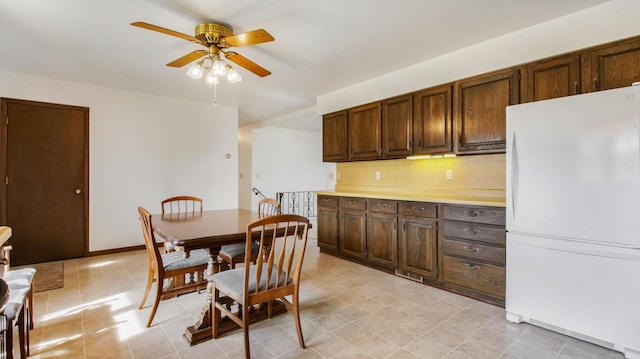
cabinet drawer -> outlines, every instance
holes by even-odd
[[[454,237],[457,238],[466,239],[505,246],[506,240],[506,232],[504,227],[493,227],[481,224],[477,224],[469,222],[464,222],[444,221],[443,235],[448,238]]]
[[[505,248],[491,246],[470,242],[447,239],[443,239],[443,250],[445,255],[450,255],[460,257],[465,257],[471,260],[477,260],[491,262],[498,265],[505,265],[506,252]]]
[[[505,267],[487,264],[444,255],[443,258],[443,278],[445,282],[460,286],[475,292],[483,294],[503,301],[505,297]]]
[[[464,206],[454,206],[446,205],[443,209],[443,219],[462,221],[500,225],[505,225],[506,219],[506,213],[504,208],[490,207]]]
[[[383,213],[396,214],[398,205],[397,201],[390,200],[372,199],[368,199],[367,207],[370,212],[378,212]]]
[[[318,201],[318,207],[327,208],[337,208],[338,206],[338,197],[330,196],[318,196],[317,203]]]
[[[425,217],[430,218],[437,218],[437,205],[433,203],[417,202],[400,202],[399,207],[399,214],[405,216]]]
[[[341,197],[339,201],[339,207],[343,209],[352,209],[365,210],[366,208],[366,199],[364,198],[346,197]]]

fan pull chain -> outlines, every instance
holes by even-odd
[[[213,86],[213,106],[216,107],[217,105],[217,92],[216,90],[217,86],[215,83]]]

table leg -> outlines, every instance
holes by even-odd
[[[212,338],[211,327],[211,319],[212,287],[211,281],[207,285],[207,296],[205,304],[203,307],[195,324],[187,328],[183,336],[192,345],[194,345]],[[220,247],[206,248],[209,255],[209,261],[207,269],[207,274],[209,277],[216,273],[220,270],[220,264],[218,260],[218,255]]]

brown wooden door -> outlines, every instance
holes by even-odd
[[[366,229],[365,212],[357,210],[346,210],[340,209],[339,236],[339,249],[341,253],[360,258],[366,258]]]
[[[414,94],[414,108],[413,127],[414,139],[413,154],[423,154],[444,153],[452,151],[452,87],[451,84],[421,91]]]
[[[373,159],[380,158],[382,154],[381,145],[381,103],[378,102],[353,108],[348,110],[349,136],[350,148],[349,159]]]
[[[339,197],[318,195],[317,200],[318,208],[317,223],[318,227],[317,232],[317,239],[318,245],[321,250],[326,250],[336,252],[339,250],[338,245],[339,238],[338,221],[338,207]]]
[[[372,262],[387,266],[394,269],[397,268],[397,215],[370,212],[367,217],[367,259]]]
[[[431,279],[437,279],[438,274],[437,270],[438,266],[437,243],[437,220],[425,218],[400,217],[399,221],[401,230],[399,234],[400,248],[400,269],[409,272]]]
[[[617,42],[596,48],[587,55],[583,57],[582,65],[583,77],[584,78],[583,87],[584,92],[588,92],[611,89],[630,86],[635,82],[640,81],[640,39],[634,37],[634,39]]]
[[[455,153],[460,154],[483,153],[494,153],[505,152],[506,146],[506,106],[517,104],[519,100],[519,72],[516,68],[502,71],[459,82],[457,87],[456,98],[455,133],[456,131]]]
[[[521,102],[528,102],[544,100],[579,94],[581,90],[580,73],[580,55],[573,55],[534,63],[527,66],[524,72],[524,78],[521,82]]]
[[[385,158],[396,158],[409,156],[412,152],[412,120],[413,116],[412,99],[412,95],[405,95],[387,100],[382,103],[382,156]]]
[[[9,243],[13,246],[10,264],[20,265],[80,257],[86,254],[88,238],[88,128],[89,108],[9,99],[2,99],[2,162],[1,171],[7,185],[2,187],[0,204],[2,208],[1,222],[13,228],[13,235]]]
[[[340,112],[329,114],[323,116],[323,162],[342,161],[348,159],[348,139],[347,134],[348,128],[347,115],[347,111],[340,111]]]

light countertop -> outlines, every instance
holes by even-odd
[[[450,204],[475,205],[485,206],[502,207],[506,207],[506,199],[503,197],[479,196],[447,194],[409,193],[375,192],[358,192],[336,191],[316,191],[316,195],[339,196],[347,197],[370,198],[405,201],[432,202]]]

